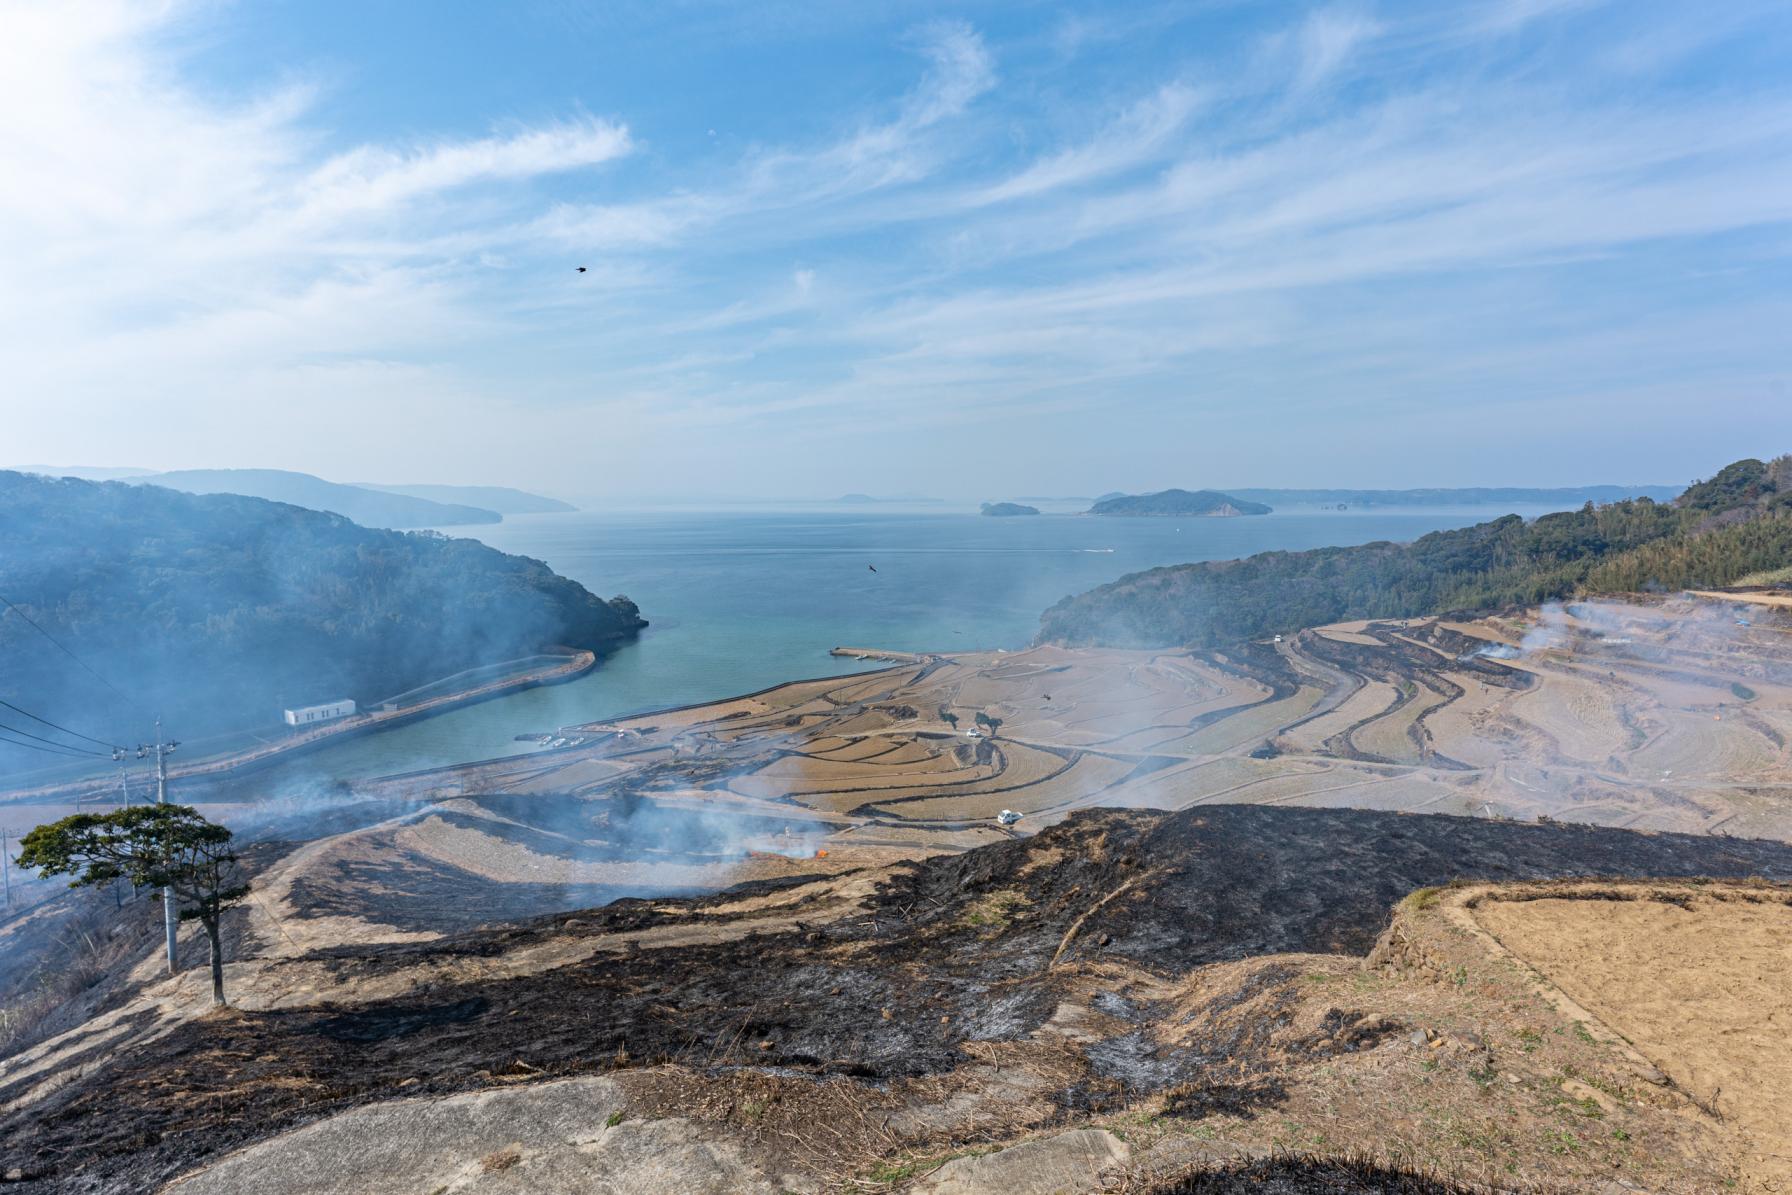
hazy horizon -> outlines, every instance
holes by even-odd
[[[268,466],[344,481],[509,485],[581,503],[807,499],[910,491],[958,499],[1167,489],[1678,484],[1792,444],[1786,265],[1792,257],[1792,14],[1783,5],[1514,0],[1491,4],[1323,3],[1282,6],[905,2],[888,6],[523,3],[498,9],[85,0],[4,6],[0,218],[8,457],[172,469]]]
[[[499,486],[579,504],[581,500],[597,507],[626,508],[631,500],[647,506],[754,505],[823,505],[860,495],[888,505],[937,503],[971,507],[981,502],[1001,500],[1030,500],[1038,502],[1090,501],[1107,493],[1152,493],[1169,489],[1252,490],[1387,490],[1516,488],[1521,489],[1584,489],[1596,487],[1647,488],[1685,485],[1677,481],[1608,481],[1550,482],[1528,485],[1500,482],[1454,482],[1438,486],[1389,484],[1369,486],[1329,485],[1321,477],[1287,485],[1251,480],[1227,483],[1173,481],[1128,489],[1115,486],[1096,487],[1086,494],[1073,494],[1061,487],[1042,486],[1005,493],[946,491],[923,493],[911,489],[898,492],[848,490],[837,493],[770,493],[754,495],[737,493],[693,491],[681,494],[583,495],[561,492],[523,480],[480,482],[409,477],[344,479],[311,473],[325,481],[352,486],[393,485],[438,485]],[[0,469],[82,477],[86,480],[152,481],[162,470],[133,465],[51,464],[0,464]],[[257,470],[264,467],[251,465],[226,465],[213,468]]]

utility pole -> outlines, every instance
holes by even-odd
[[[157,804],[166,804],[167,774],[166,759],[179,745],[178,741],[164,742],[160,717],[156,721],[156,741],[153,745],[139,744],[138,758],[145,758],[153,751],[156,760],[157,776]],[[173,887],[164,887],[162,892],[164,912],[167,962],[170,974],[178,974],[177,939],[177,912]]]
[[[124,749],[114,749],[113,758],[119,765],[119,809],[125,808],[129,803],[129,793],[124,760]]]
[[[112,759],[118,763],[119,781],[119,810],[128,807],[130,800],[126,769],[124,748],[113,748]],[[114,877],[112,884],[115,900],[115,908],[122,908],[122,897],[119,886],[119,877]],[[135,886],[133,886],[133,899],[136,894]]]

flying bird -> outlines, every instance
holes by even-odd
[[[875,574],[878,571],[874,565],[868,565],[868,570]]]
[[[580,267],[576,267],[576,272],[581,273],[581,274],[587,272],[587,267],[583,266],[578,266]]]

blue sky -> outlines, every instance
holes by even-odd
[[[0,2],[0,354],[8,363],[0,460],[81,464],[286,467],[344,480],[504,482],[594,500],[910,491],[969,497],[1186,486],[1509,484],[1688,480],[1736,457],[1792,451],[1792,12],[1784,3],[1497,0],[1487,3],[606,3]]]

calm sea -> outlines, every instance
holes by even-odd
[[[1237,519],[1115,519],[1048,513],[1037,517],[991,518],[937,508],[879,506],[657,511],[516,516],[469,533],[495,548],[537,558],[601,595],[626,594],[638,603],[652,627],[575,683],[532,690],[326,749],[265,774],[270,782],[358,777],[517,753],[529,749],[516,734],[758,690],[787,680],[852,672],[878,666],[828,656],[834,646],[943,651],[1023,647],[1035,633],[1040,612],[1060,598],[1149,567],[1275,550],[1411,539],[1430,531],[1472,524],[1509,511],[1484,509],[1297,511]]]

